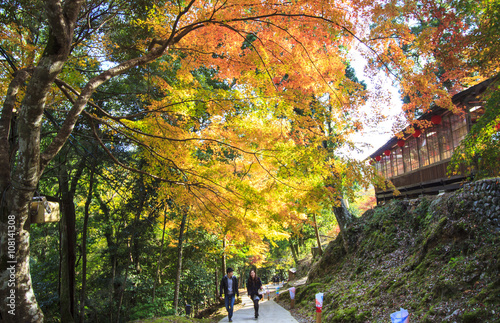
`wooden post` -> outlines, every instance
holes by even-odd
[[[289,293],[291,301],[291,309],[293,309],[295,304],[295,296],[296,288],[294,287],[290,287],[288,291],[289,291]]]
[[[322,310],[323,304],[323,293],[318,293],[315,295],[316,303],[316,323],[321,323]]]

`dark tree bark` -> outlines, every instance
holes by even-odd
[[[291,246],[295,249],[295,252],[297,256],[297,259],[300,259],[300,249],[299,247],[300,241],[298,242],[294,245]]]
[[[121,307],[122,307],[124,294],[126,287],[128,277],[129,269],[129,265],[127,262],[125,273],[124,280],[122,284],[121,285],[119,292],[119,299],[117,312],[117,316],[116,323],[120,323]],[[132,246],[130,241],[128,242],[129,252],[129,258],[132,259]]]
[[[318,247],[318,255],[321,257],[323,253],[320,236],[316,217],[316,213],[313,213],[313,217],[314,223],[315,233],[317,241]]]
[[[82,323],[84,322],[85,314],[86,284],[87,264],[87,237],[89,214],[89,210],[92,199],[94,181],[95,165],[93,165],[91,169],[89,180],[89,187],[87,197],[85,204],[84,215],[84,221],[82,231],[82,282],[80,300],[79,321]]]
[[[140,241],[141,243],[140,235],[137,230],[140,225],[140,216],[144,208],[146,197],[146,191],[144,183],[144,175],[140,175],[138,189],[139,193],[137,197],[138,206],[135,212],[135,217],[134,222],[132,228],[132,258],[134,263],[135,269],[137,274],[139,274],[141,270],[140,263]]]
[[[215,282],[214,297],[217,303],[217,300],[220,295],[219,294],[219,282],[218,267],[217,262],[216,262],[214,270]]]
[[[110,284],[109,289],[109,307],[113,309],[113,301],[115,293],[115,286],[114,288],[115,283],[117,266],[117,258],[114,254],[111,258],[111,262],[112,268]],[[109,314],[110,314],[110,322],[113,322],[113,312],[115,311],[111,310]]]
[[[160,266],[162,258],[163,252],[164,241],[165,231],[167,219],[165,212],[164,215],[164,219],[162,232],[162,236],[160,248],[160,252],[157,263],[156,274],[153,286],[152,299],[154,304],[155,299],[155,295],[156,287],[157,283],[160,283]]]
[[[175,315],[177,315],[178,311],[179,292],[180,288],[180,284],[182,269],[182,265],[183,243],[183,236],[185,228],[187,216],[187,211],[181,210],[182,214],[182,218],[179,232],[178,249],[178,254],[177,269],[175,285],[174,294],[174,307]]]
[[[222,268],[221,272],[222,274],[222,278],[225,275],[227,267],[226,269],[226,245],[227,245],[226,241],[226,237],[224,234],[223,241],[223,246],[222,263]]]
[[[114,240],[115,238],[114,232],[111,224],[106,224],[109,226],[103,230],[105,230],[104,235],[107,242],[110,260],[111,270],[111,277],[109,287],[109,296],[108,300],[110,308],[114,309],[113,308],[114,291],[114,287],[116,275],[117,261],[117,257],[116,253],[117,245]],[[96,194],[96,198],[104,215],[104,218],[110,220],[111,218],[111,213],[106,203],[102,200],[98,194]],[[113,315],[114,311],[112,309],[109,314],[110,316],[109,322],[113,322]]]
[[[76,214],[74,202],[74,198],[76,190],[77,183],[81,176],[83,171],[83,160],[80,164],[72,178],[67,166],[67,160],[61,160],[58,179],[59,183],[60,197],[61,221],[60,230],[61,242],[61,271],[60,275],[61,279],[60,300],[61,322],[74,322],[75,318],[75,279],[76,247]]]
[[[292,253],[292,255],[296,266],[298,263],[298,256],[295,249],[294,245],[292,241],[292,239],[290,239],[288,240]]]

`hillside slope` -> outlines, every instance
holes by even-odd
[[[467,184],[457,192],[414,200],[395,201],[367,212],[349,228],[350,240],[350,250],[347,254],[339,237],[330,243],[321,259],[314,263],[309,273],[307,284],[296,289],[296,308],[291,311],[300,322],[314,322],[314,293],[324,292],[323,322],[390,322],[390,314],[403,307],[411,313],[411,322],[500,322],[500,178]],[[280,296],[280,304],[289,309],[289,297],[287,292]]]

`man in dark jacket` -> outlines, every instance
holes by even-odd
[[[222,278],[220,285],[220,292],[219,294],[221,299],[223,298],[222,295],[223,293],[225,296],[225,306],[227,310],[228,314],[229,322],[232,322],[233,310],[234,308],[235,296],[239,297],[238,286],[238,281],[234,275],[233,277],[233,269],[229,267],[227,270],[227,275]]]

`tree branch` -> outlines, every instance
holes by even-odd
[[[89,118],[89,122],[93,132],[94,136],[100,145],[104,150],[108,156],[112,159],[114,163],[127,170],[140,174],[146,175],[150,177],[160,181],[183,186],[202,186],[201,183],[195,183],[191,184],[186,182],[172,181],[152,174],[126,165],[119,161],[109,150],[102,141],[98,135],[94,124],[91,118]]]

